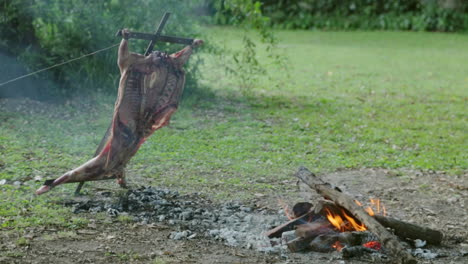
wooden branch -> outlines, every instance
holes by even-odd
[[[413,264],[418,262],[398,241],[397,238],[376,220],[370,216],[359,206],[355,203],[353,198],[332,188],[331,185],[324,182],[304,167],[300,167],[298,172],[294,175],[311,188],[324,197],[333,201],[338,205],[345,208],[353,214],[353,216],[366,225],[369,230],[379,237],[380,241],[386,249],[388,249],[390,254],[398,263],[407,264]]]
[[[265,235],[269,237],[270,238],[276,238],[280,237],[283,232],[294,230],[297,225],[300,225],[305,223],[310,222],[309,218],[313,219],[315,215],[314,211],[310,211],[302,216],[289,221],[286,223],[276,227],[266,232]]]
[[[428,243],[435,245],[439,245],[443,238],[442,232],[428,228],[419,226],[415,224],[410,223],[384,216],[378,215],[373,216],[379,223],[388,228],[393,229],[395,234],[401,238],[420,239],[425,241]]]

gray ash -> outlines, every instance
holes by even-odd
[[[175,191],[150,187],[142,187],[137,189],[127,191],[126,193],[98,192],[91,198],[82,197],[65,204],[72,207],[74,213],[92,213],[105,212],[111,217],[116,217],[120,215],[126,215],[132,217],[134,221],[145,224],[160,223],[174,227],[175,231],[170,234],[169,239],[178,240],[208,238],[218,240],[229,246],[247,248],[269,253],[281,253],[283,257],[288,258],[288,249],[286,244],[297,237],[294,231],[286,232],[282,236],[270,239],[265,235],[266,231],[287,221],[286,215],[275,212],[271,213],[246,206],[238,202],[230,202],[219,204],[214,204],[210,201],[197,194],[182,195]],[[382,261],[386,258],[383,252],[377,252],[359,245],[346,247],[342,252],[342,258],[356,258],[369,257],[376,258]],[[438,256],[426,250],[416,249],[412,254],[424,258],[434,258]],[[360,232],[366,240],[356,243],[361,244],[369,240],[376,240],[376,238],[368,238],[365,232]],[[327,245],[327,252],[330,245],[321,241],[320,246]],[[345,233],[337,233],[337,236],[343,236]],[[332,259],[333,254],[328,253]]]
[[[147,224],[159,222],[176,227],[179,231],[172,233],[170,239],[192,239],[202,237],[207,237],[219,240],[230,246],[249,248],[267,252],[280,252],[284,247],[279,244],[272,246],[271,241],[264,235],[265,231],[285,221],[285,216],[253,209],[238,202],[229,202],[216,205],[197,194],[187,195],[182,195],[175,191],[150,187],[143,187],[126,192],[120,196],[109,192],[99,192],[91,199],[79,201],[71,201],[65,204],[72,207],[74,213],[92,213],[105,212],[112,217],[123,215],[132,216],[134,221]]]

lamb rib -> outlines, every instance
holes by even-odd
[[[120,45],[118,55],[118,63],[121,75],[118,93],[111,125],[95,155],[92,159],[54,180],[48,180],[35,192],[39,195],[48,191],[59,184],[100,180],[116,178],[120,186],[125,186],[124,169],[128,162],[138,150],[142,143],[156,130],[168,124],[172,114],[176,111],[183,89],[185,81],[183,66],[191,56],[194,47],[200,46],[204,42],[198,39],[180,51],[170,55],[157,51],[153,52],[146,56],[129,52],[128,45],[129,30],[122,30],[123,38]]]

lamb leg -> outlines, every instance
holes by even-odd
[[[105,134],[101,140],[99,145],[95,152],[93,157],[96,157],[102,150],[106,144],[110,137],[111,133],[112,125],[112,121],[109,125],[107,130]],[[74,195],[76,196],[80,195],[80,192],[85,182],[83,181],[81,182],[80,182],[75,190]]]

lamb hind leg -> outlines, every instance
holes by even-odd
[[[106,160],[105,157],[100,155],[88,161],[79,167],[67,172],[60,177],[56,179],[52,180],[46,180],[43,186],[39,188],[35,193],[39,195],[49,191],[53,188],[57,186],[65,183],[80,182],[91,180],[96,180],[107,179],[104,165]]]
[[[108,127],[105,134],[101,140],[101,141],[98,147],[95,152],[93,157],[95,157],[99,155],[102,151],[108,141],[111,134],[112,126],[112,122],[111,122]],[[81,181],[83,182],[80,182],[75,190],[74,195],[77,196],[81,195],[81,190],[85,183],[85,181]]]

